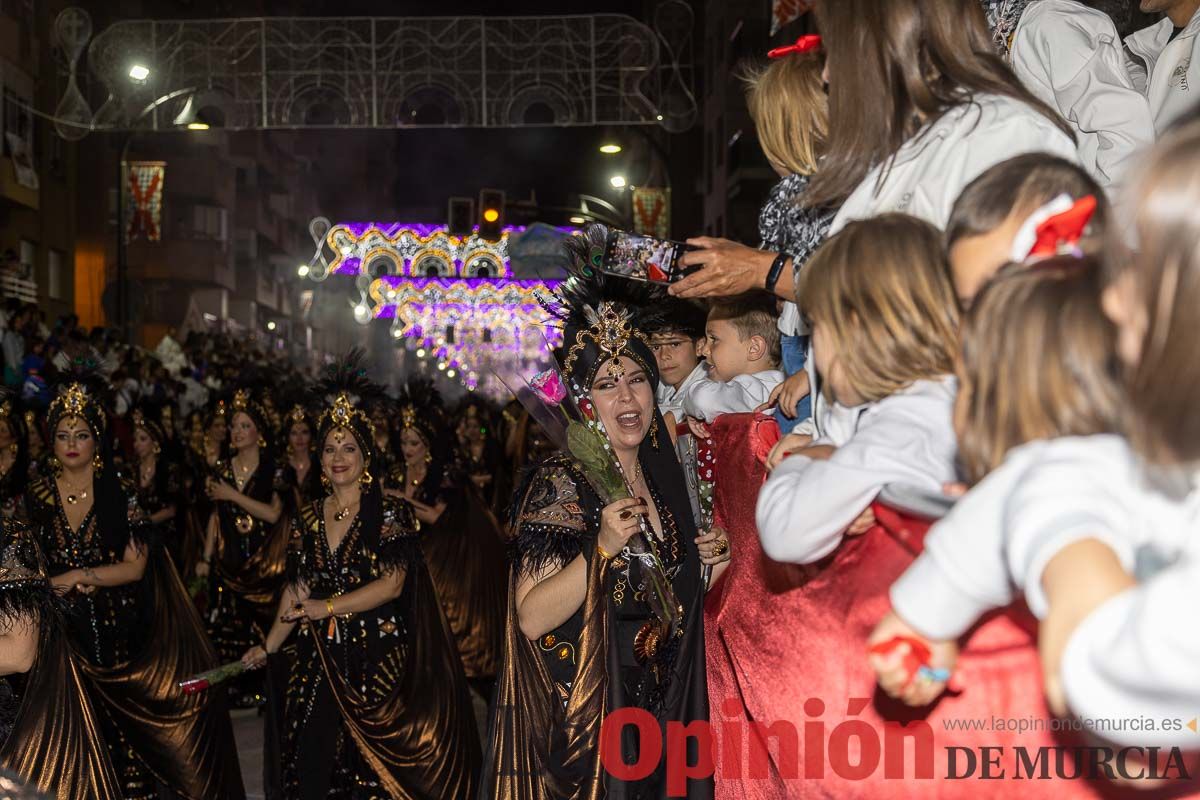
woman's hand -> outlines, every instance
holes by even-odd
[[[702,564],[707,565],[716,565],[731,559],[731,551],[727,533],[721,527],[713,526],[708,532],[695,539]]]
[[[909,644],[901,643],[887,654],[868,654],[869,665],[875,672],[880,686],[887,695],[914,707],[922,707],[930,704],[946,689],[947,682],[934,680],[910,673],[903,660],[913,651]],[[929,666],[952,673],[956,665],[959,647],[955,641],[939,642],[930,642],[926,640],[893,612],[889,611],[877,626],[868,639],[868,647],[899,636],[922,641],[930,650]]]
[[[328,605],[325,600],[308,599],[297,603],[285,614],[280,619],[285,622],[298,622],[304,619],[312,621],[319,621],[329,617]]]
[[[787,457],[809,446],[812,441],[812,436],[805,434],[791,433],[781,438],[772,449],[768,455],[766,465],[767,471],[772,471]]]
[[[699,249],[684,252],[678,261],[681,267],[701,267],[698,271],[669,286],[669,293],[677,297],[690,298],[738,295],[753,289],[762,289],[776,254],[720,238],[706,237],[689,238],[685,243]]]
[[[601,513],[601,520],[597,543],[599,549],[610,556],[614,556],[622,550],[629,538],[639,531],[641,526],[640,517],[649,511],[645,499],[636,497],[617,501],[606,506]]]
[[[207,490],[209,498],[215,501],[233,501],[240,493],[230,485],[223,481],[212,480],[208,483]]]
[[[806,371],[802,370],[782,381],[772,392],[767,402],[757,407],[756,412],[763,412],[776,405],[787,419],[795,419],[797,415],[798,404],[810,394],[811,388],[809,377]]]
[[[82,571],[77,569],[73,569],[51,578],[51,584],[53,589],[63,592],[74,590],[84,577]]]
[[[257,669],[261,667],[266,663],[267,657],[267,653],[264,647],[259,644],[248,649],[242,657],[241,662],[246,669],[251,670]]]

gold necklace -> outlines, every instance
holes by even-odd
[[[340,522],[344,520],[349,514],[352,508],[360,504],[358,500],[353,503],[349,504],[340,510],[336,511],[333,516],[335,521]]]
[[[81,491],[77,491],[68,486],[67,487],[68,494],[65,499],[69,505],[74,505],[81,501],[86,500],[89,494],[87,489]]]

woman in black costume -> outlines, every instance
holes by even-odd
[[[66,640],[64,625],[38,546],[23,523],[8,519],[0,521],[0,677],[0,705],[0,767],[58,800],[122,800],[121,787],[111,763],[97,716],[87,695],[79,665]]]
[[[28,519],[47,562],[52,586],[65,593],[67,634],[78,655],[126,800],[157,797],[160,784],[184,797],[196,800],[245,797],[225,704],[215,693],[188,696],[178,691],[177,682],[217,664],[198,617],[174,569],[137,504],[135,487],[118,476],[107,446],[107,417],[101,397],[108,386],[90,361],[63,376],[48,410],[47,423],[52,436],[54,476],[32,482],[27,495]]]
[[[653,396],[659,373],[647,339],[656,303],[645,287],[628,281],[606,284],[591,264],[602,259],[606,231],[595,226],[586,237],[572,237],[568,244],[576,269],[552,309],[565,323],[564,374],[575,397],[587,399],[608,436],[634,497],[606,505],[566,454],[555,455],[532,470],[516,494],[510,524],[515,533],[504,664],[499,682],[485,769],[486,794],[495,798],[541,800],[582,797],[659,798],[667,795],[663,765],[642,781],[621,782],[605,772],[598,755],[602,720],[613,710],[631,706],[648,712],[664,730],[668,723],[708,719],[702,611],[703,596],[702,565],[727,558],[728,543],[718,545],[714,535],[698,537],[683,475]],[[641,561],[624,545],[641,527],[642,517],[651,531],[646,537],[662,562],[679,604],[679,622],[669,628],[657,619],[644,597],[650,586]],[[633,728],[620,731],[621,756],[627,765],[638,761],[639,744]],[[686,793],[689,798],[712,797],[712,781],[689,780]]]
[[[263,646],[250,647],[242,661],[258,668],[299,628],[286,693],[281,753],[267,753],[268,760],[281,759],[283,792],[285,798],[373,800],[377,798],[473,797],[480,760],[479,744],[463,674],[420,553],[417,522],[408,503],[382,495],[376,476],[375,430],[362,405],[377,393],[352,358],[320,387],[326,406],[318,425],[322,472],[331,487],[329,496],[304,507],[292,524],[288,558],[288,580],[278,607],[280,613]]]

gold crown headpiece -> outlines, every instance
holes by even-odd
[[[600,351],[597,363],[608,361],[608,375],[615,379],[624,376],[624,369],[619,360],[619,356],[626,356],[648,368],[643,356],[630,347],[631,340],[640,339],[649,348],[650,340],[642,331],[633,329],[631,311],[627,308],[608,301],[600,303],[598,311],[589,305],[585,310],[585,317],[589,324],[587,328],[578,328],[574,342],[567,353],[563,363],[564,372],[570,373],[577,360],[586,348],[590,339]],[[592,370],[587,371],[594,376]]]

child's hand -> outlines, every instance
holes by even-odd
[[[694,417],[688,416],[686,419],[687,424],[693,435],[701,439],[706,439],[711,438],[711,433],[706,423],[702,420]]]
[[[869,506],[850,524],[846,531],[846,535],[853,536],[858,536],[864,534],[868,531],[876,524],[877,520],[872,508]]]
[[[812,440],[811,435],[792,433],[781,438],[772,449],[768,455],[766,462],[767,471],[772,471],[787,457],[811,444]]]
[[[757,407],[756,412],[762,412],[776,405],[787,419],[796,419],[799,402],[809,395],[811,390],[809,378],[806,372],[802,370],[787,378],[773,390],[767,402]]]
[[[942,484],[942,490],[944,495],[951,498],[960,498],[966,495],[969,490],[967,483],[957,482],[950,482]]]
[[[915,654],[913,645],[903,641],[886,653],[869,653],[868,659],[884,692],[910,706],[919,707],[930,705],[945,689],[949,680],[940,681],[919,673],[918,667],[913,664]],[[927,666],[935,670],[943,670],[948,674],[952,673],[957,663],[958,647],[956,642],[927,642],[893,612],[889,611],[868,638],[868,647],[880,645],[898,637],[916,640],[920,646],[928,649]]]

